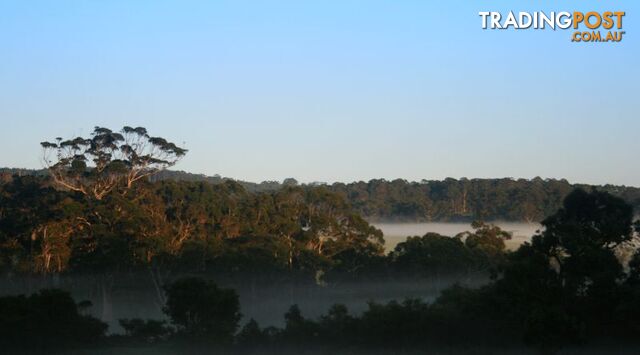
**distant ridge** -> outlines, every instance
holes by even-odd
[[[250,182],[223,177],[219,175],[210,176],[182,171],[165,170],[152,177],[153,182],[169,180],[196,183],[200,182],[219,184],[228,181],[237,182],[251,193],[272,192],[287,186],[297,186],[308,187],[322,185],[334,192],[341,194],[355,210],[371,221],[405,222],[448,221],[494,220],[539,222],[562,206],[562,201],[567,194],[576,188],[601,190],[622,198],[634,207],[636,213],[640,213],[640,188],[616,185],[602,185],[572,184],[564,179],[543,179],[538,177],[531,179],[496,178],[490,179],[462,179],[426,180],[412,182],[401,179],[390,180],[374,179],[367,182],[360,182],[326,184],[322,183],[300,184],[293,178],[286,179],[282,182],[274,181]],[[46,176],[47,170],[0,168],[0,175],[25,175]]]

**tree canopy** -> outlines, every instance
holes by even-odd
[[[118,133],[103,127],[95,127],[89,138],[78,137],[70,139],[56,138],[54,142],[45,141],[41,143],[44,153],[44,162],[56,184],[62,188],[88,195],[100,200],[107,194],[115,189],[130,189],[135,182],[174,165],[186,154],[187,150],[163,138],[150,136],[145,128],[124,126]]]

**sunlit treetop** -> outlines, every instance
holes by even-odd
[[[188,151],[161,137],[151,137],[145,128],[124,126],[118,133],[103,127],[95,127],[89,138],[78,137],[66,140],[59,137],[53,142],[42,142],[44,164],[48,169],[54,181],[59,187],[81,193],[99,200],[112,191],[119,189],[127,190],[131,188],[135,182],[175,165]]]

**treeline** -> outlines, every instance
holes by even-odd
[[[576,188],[590,190],[594,188],[622,198],[635,208],[636,212],[640,211],[640,188],[609,185],[601,186],[575,185],[563,180],[535,178],[531,180],[521,179],[454,179],[448,178],[442,181],[432,180],[424,180],[420,182],[409,182],[405,180],[375,180],[346,184],[338,183],[331,185],[330,189],[344,195],[353,207],[370,221],[406,221],[416,222],[439,221],[470,221],[477,220],[494,221],[498,220],[505,221],[540,222],[560,208],[565,197]]]
[[[233,181],[244,187],[246,191],[254,193],[263,192],[273,192],[286,187],[299,186],[306,188],[324,186],[344,197],[352,208],[366,219],[373,222],[471,222],[475,220],[496,221],[539,222],[560,208],[563,200],[571,191],[577,188],[588,190],[595,188],[622,198],[634,207],[636,214],[640,212],[640,188],[624,186],[572,184],[565,180],[535,178],[530,180],[505,178],[499,179],[467,179],[423,180],[418,183],[400,179],[393,180],[375,179],[367,182],[339,183],[327,184],[323,183],[301,184],[292,178],[281,181],[265,181],[258,183],[229,179],[218,175],[212,176],[165,170],[150,178],[154,182],[167,180],[176,181],[203,182],[218,184]],[[0,173],[4,173],[5,179],[14,174],[27,175],[25,174],[44,175],[47,171],[18,169],[0,169]]]
[[[586,190],[596,189],[620,197],[633,206],[636,213],[640,213],[640,188],[627,186],[572,184],[564,179],[544,179],[537,177],[529,180],[508,178],[494,179],[463,179],[425,180],[415,182],[399,179],[394,180],[374,179],[367,182],[339,183],[328,184],[322,183],[302,184],[307,187],[324,186],[342,195],[356,211],[369,221],[386,222],[471,222],[475,220],[496,221],[539,222],[559,209],[564,198],[577,187]],[[211,177],[179,171],[164,171],[153,178],[157,180],[196,181],[206,181],[212,183],[219,183],[229,180],[218,175]],[[237,181],[249,191],[253,192],[274,191],[286,186],[295,186],[299,183],[290,177],[282,182],[268,181],[257,183]]]

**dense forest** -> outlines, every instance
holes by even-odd
[[[543,179],[538,177],[531,180],[506,178],[500,179],[455,179],[449,178],[442,181],[426,180],[419,182],[408,182],[400,179],[391,181],[379,180],[346,184],[337,183],[332,185],[330,189],[345,196],[354,208],[369,220],[374,221],[469,221],[477,220],[494,221],[514,221],[539,222],[559,209],[564,198],[576,188],[590,190],[594,188],[622,198],[636,208],[640,208],[640,188],[610,185],[594,186],[579,184],[571,184],[565,180]]]
[[[125,193],[108,193],[99,200],[81,193],[56,189],[50,176],[11,176],[0,184],[0,270],[7,274],[40,274],[102,272],[109,273],[151,269],[163,272],[213,272],[221,274],[257,274],[282,273],[328,277],[334,273],[361,274],[377,269],[384,276],[393,270],[402,269],[412,274],[431,272],[440,268],[468,272],[485,269],[504,249],[504,240],[510,236],[495,227],[481,223],[473,224],[473,231],[452,238],[430,233],[423,237],[409,238],[388,255],[383,254],[383,235],[353,210],[342,196],[323,186],[313,187],[289,186],[271,192],[249,193],[237,182],[227,181],[219,184],[179,181],[140,182]],[[415,265],[406,261],[427,244],[434,250],[443,249],[430,257],[429,265]]]
[[[151,347],[153,353],[174,353],[186,344],[198,353],[212,348],[239,353],[250,351],[300,353],[303,348],[327,352],[381,349],[392,351],[418,349],[428,346],[529,346],[551,353],[563,347],[611,341],[636,347],[640,328],[640,253],[637,248],[640,225],[633,215],[637,189],[608,186],[598,188],[573,186],[562,180],[447,180],[439,182],[372,181],[368,183],[301,185],[291,179],[264,189],[227,179],[205,181],[174,178],[165,170],[173,166],[188,152],[163,138],[150,136],[144,128],[125,127],[118,133],[98,126],[90,137],[41,143],[47,165],[46,173],[14,172],[3,174],[0,183],[0,310],[0,346],[7,350],[43,352],[136,346]],[[299,307],[292,305],[279,328],[242,318],[242,308],[236,287],[262,288],[299,283],[330,290],[341,283],[378,281],[387,286],[399,280],[422,284],[446,279],[458,282],[428,302],[424,297],[402,301],[370,302],[363,311],[351,313],[346,305],[336,304],[318,318],[306,318]],[[385,255],[383,234],[366,220],[389,216],[422,220],[472,219],[477,217],[540,220],[543,228],[513,252],[504,247],[511,235],[492,224],[474,220],[469,231],[451,237],[433,233],[409,237]],[[130,302],[139,290],[152,290],[146,301],[162,309],[162,318],[118,318],[119,332],[109,333],[113,297],[117,292]],[[95,290],[95,303],[75,300],[69,291],[83,286]],[[44,284],[57,287],[33,292],[35,287]],[[37,340],[24,343],[25,334],[30,334]]]
[[[48,174],[5,175],[0,186],[0,267],[7,274],[24,273],[48,274],[68,272],[118,272],[150,268],[158,272],[165,270],[255,272],[296,272],[313,274],[336,268],[348,269],[360,267],[360,261],[383,256],[383,234],[370,225],[338,194],[325,187],[304,188],[299,186],[288,186],[269,192],[248,192],[239,182],[227,181],[218,184],[164,180],[152,182],[149,177],[174,164],[185,154],[185,150],[162,138],[149,136],[144,128],[125,127],[119,133],[98,126],[90,137],[42,143],[48,167]]]
[[[242,308],[236,292],[199,277],[180,278],[164,285],[164,319],[122,318],[119,322],[125,334],[106,335],[107,325],[85,312],[90,303],[74,301],[67,292],[56,290],[43,290],[35,294],[0,297],[0,345],[9,350],[50,353],[70,349],[84,349],[93,354],[101,348],[122,352],[124,347],[161,354],[182,353],[296,353],[314,351],[318,353],[350,353],[359,352],[396,353],[430,349],[435,352],[464,353],[468,351],[495,353],[524,353],[523,344],[542,353],[556,353],[563,348],[591,349],[597,352],[634,353],[638,346],[640,303],[640,254],[635,246],[640,226],[633,222],[631,207],[622,200],[607,193],[575,190],[567,196],[560,210],[543,221],[544,230],[514,252],[504,252],[501,243],[509,234],[489,225],[476,224],[476,229],[483,232],[468,235],[463,247],[458,239],[431,235],[410,239],[394,252],[402,264],[434,271],[438,268],[428,256],[437,252],[444,259],[465,259],[467,249],[480,244],[484,253],[497,253],[490,283],[478,288],[451,286],[431,303],[418,299],[381,303],[371,302],[363,313],[353,315],[345,305],[336,304],[318,318],[306,318],[295,304],[285,313],[283,327],[261,327],[253,318],[241,324]],[[631,248],[631,258],[623,258],[618,251]],[[22,341],[24,334],[34,335],[34,341]]]
[[[338,183],[328,184],[322,183],[300,184],[292,177],[283,181],[266,181],[255,183],[225,178],[218,175],[208,176],[180,171],[163,170],[149,178],[152,182],[167,181],[207,182],[213,184],[220,184],[230,181],[236,182],[248,192],[255,193],[276,191],[286,187],[298,186],[310,189],[321,186],[341,195],[353,209],[370,222],[471,222],[475,220],[527,222],[539,222],[557,210],[568,193],[577,188],[588,190],[595,188],[622,198],[633,207],[637,214],[640,209],[640,188],[631,186],[572,184],[563,179],[544,179],[537,177],[530,180],[506,178],[496,179],[467,179],[423,180],[418,183],[400,179],[390,181],[382,179],[371,180],[367,182]],[[0,169],[0,175],[7,179],[14,175],[47,175],[47,170],[7,169]]]
[[[393,269],[403,264],[398,249],[388,256],[383,253],[384,240],[381,231],[371,226],[349,199],[358,184],[340,191],[340,185],[301,185],[291,179],[274,188],[249,191],[242,183],[226,179],[215,182],[168,178],[166,171],[188,152],[163,138],[149,136],[145,128],[125,127],[119,132],[97,127],[91,136],[42,143],[48,167],[47,173],[28,174],[21,171],[4,174],[0,184],[0,270],[7,274],[44,274],[87,272],[108,273],[152,269],[154,275],[173,271],[231,273],[280,273],[312,275],[318,280],[336,273],[361,274],[371,269]],[[474,232],[458,236],[455,243],[458,248],[466,243],[471,252],[459,269],[482,269],[500,253],[482,253],[493,241],[473,236],[493,234],[504,244],[501,235],[490,226],[478,223]],[[449,239],[430,235],[428,241],[438,246]],[[396,191],[385,187],[397,184],[381,182],[376,191]],[[406,253],[412,241],[398,245]],[[398,265],[390,267],[391,260]]]
[[[628,186],[573,184],[564,179],[544,179],[537,177],[529,180],[508,178],[492,179],[449,178],[442,180],[423,180],[419,182],[412,182],[401,179],[392,180],[376,179],[366,182],[338,183],[328,184],[319,182],[299,185],[305,187],[325,186],[330,190],[338,193],[348,201],[351,207],[369,221],[376,222],[441,222],[456,221],[471,222],[475,220],[527,222],[539,222],[559,209],[564,198],[577,187],[586,190],[596,189],[620,197],[633,206],[636,212],[640,211],[640,188]],[[167,171],[155,175],[152,180],[203,181],[215,183],[231,180],[217,175],[211,177],[179,171]],[[257,183],[238,181],[247,191],[254,192],[274,191],[287,186],[296,186],[300,184],[294,179],[290,177],[282,182],[268,181]]]

